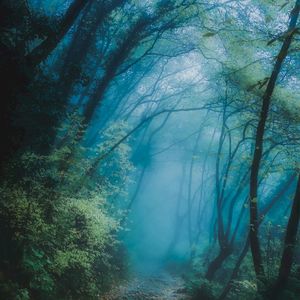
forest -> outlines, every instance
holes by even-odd
[[[300,292],[300,96],[300,0],[0,0],[0,123],[0,299],[7,300],[181,300],[300,300]]]

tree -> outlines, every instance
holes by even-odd
[[[282,292],[285,290],[291,271],[294,257],[295,253],[297,233],[300,219],[300,177],[298,174],[298,178],[294,197],[290,215],[286,229],[285,239],[283,246],[283,251],[279,268],[278,277],[275,283],[271,288],[268,295],[270,299],[280,299],[282,296]]]
[[[28,63],[33,66],[37,66],[49,56],[59,43],[64,37],[75,22],[77,18],[89,2],[89,0],[74,0],[71,4],[59,25],[58,29],[46,38],[40,45],[35,48],[25,57]]]
[[[290,15],[290,23],[287,31],[285,35],[285,38],[280,51],[277,57],[275,65],[262,99],[262,106],[259,118],[259,122],[256,130],[254,152],[251,168],[249,197],[250,199],[250,225],[249,230],[250,244],[254,267],[256,274],[258,280],[264,280],[265,277],[260,244],[258,234],[259,229],[258,222],[258,177],[260,166],[263,150],[263,141],[266,123],[273,93],[275,88],[276,82],[283,63],[287,55],[294,36],[297,30],[296,29],[297,22],[300,10],[300,1],[297,0],[295,6]]]

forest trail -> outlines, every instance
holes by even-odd
[[[118,288],[110,295],[105,296],[100,300],[185,300],[189,299],[188,295],[185,293],[185,289],[184,280],[179,276],[175,276],[170,274],[166,272],[164,272],[154,275],[149,275],[137,274],[129,281]]]

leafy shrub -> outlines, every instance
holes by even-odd
[[[6,181],[0,185],[0,242],[2,246],[0,252],[0,294],[7,299],[96,299],[124,275],[124,254],[121,243],[117,240],[117,235],[120,229],[118,215],[112,213],[112,208],[108,203],[109,198],[122,190],[120,186],[121,177],[125,174],[130,166],[126,159],[129,149],[124,146],[119,149],[109,161],[112,172],[112,176],[98,172],[90,176],[86,176],[90,163],[84,156],[84,150],[80,153],[76,152],[72,165],[64,172],[61,167],[63,160],[70,151],[69,147],[64,147],[57,151],[45,156],[27,153],[11,164]],[[100,184],[96,184],[98,177],[106,176],[104,181]],[[85,175],[85,184],[80,186]]]

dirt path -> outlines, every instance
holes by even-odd
[[[120,287],[112,293],[115,295],[105,296],[102,300],[154,300],[188,300],[189,298],[184,292],[184,281],[179,277],[175,277],[167,273],[162,273],[155,275],[147,276],[139,274],[135,276],[132,280]]]

